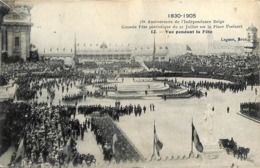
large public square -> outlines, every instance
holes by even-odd
[[[146,106],[148,109],[139,116],[135,116],[134,114],[122,116],[119,122],[113,121],[117,125],[146,160],[150,159],[153,153],[153,138],[154,134],[153,129],[155,123],[158,137],[163,144],[163,147],[160,153],[161,158],[179,157],[188,156],[191,150],[191,136],[192,132],[191,125],[192,119],[202,143],[206,148],[207,144],[207,127],[204,114],[207,110],[209,103],[214,109],[212,118],[213,124],[213,134],[214,144],[210,144],[218,148],[218,139],[230,139],[231,137],[241,146],[251,148],[247,160],[241,160],[227,154],[223,148],[218,161],[222,161],[218,166],[231,166],[232,164],[244,167],[259,164],[259,147],[257,139],[260,137],[259,127],[258,123],[238,114],[240,110],[240,103],[253,101],[259,103],[260,97],[255,93],[255,89],[260,89],[259,85],[254,87],[248,86],[243,92],[239,91],[235,93],[229,90],[223,92],[217,89],[209,89],[201,88],[203,92],[207,92],[207,96],[199,98],[194,97],[186,99],[169,99],[165,100],[159,97],[154,96],[144,96],[141,98],[121,99],[88,97],[77,102],[77,106],[88,105],[115,106],[115,101],[120,101],[122,106],[131,104],[136,105]],[[77,139],[77,148],[80,152],[93,154],[99,164],[103,164],[107,163],[103,158],[100,145],[96,144],[94,133],[87,132],[84,141]],[[60,101],[63,96],[76,94],[80,92],[79,85],[80,81],[76,81],[67,91],[62,92],[62,90],[55,87],[55,97],[52,101],[52,105],[74,105],[76,101]],[[178,82],[187,81],[193,81],[197,82],[201,81],[218,82],[221,80],[198,78],[179,78],[169,78]],[[37,92],[38,98],[37,102],[46,102],[49,106],[51,100],[47,99],[48,93],[46,89],[41,89],[41,95]],[[0,159],[2,165],[9,163],[9,160],[4,160],[11,154],[14,149],[12,146]],[[82,124],[85,120],[84,114],[77,114],[76,117]],[[132,78],[125,78],[123,83],[131,85]],[[151,112],[150,105],[154,103],[155,110]],[[96,90],[92,85],[87,85],[86,88]],[[203,153],[198,153],[194,147],[194,153],[203,156]],[[150,80],[148,83],[161,83]],[[189,164],[183,161],[184,166]],[[120,77],[117,81],[123,81]],[[231,83],[227,81],[221,81],[225,83]],[[231,108],[227,113],[227,107]],[[139,82],[132,82],[138,85]],[[147,77],[142,80],[147,80]]]
[[[96,168],[158,168],[187,167],[206,168],[210,167],[251,168],[260,167],[260,95],[260,39],[258,34],[260,26],[259,17],[259,5],[255,1],[223,2],[213,1],[200,3],[187,1],[99,1],[63,0],[55,2],[50,1],[18,0],[0,0],[0,167],[51,168],[91,167]]]

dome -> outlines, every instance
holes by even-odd
[[[108,48],[106,44],[104,43],[103,42],[100,46],[101,49],[105,49]]]

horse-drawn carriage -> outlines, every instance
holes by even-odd
[[[235,141],[234,142],[232,138],[230,139],[232,140],[226,139],[219,139],[219,147],[225,149],[227,153],[228,154],[233,153],[234,158],[235,156],[236,158],[236,155],[238,160],[240,157],[241,161],[243,159],[245,160],[246,159],[248,154],[250,150],[250,148],[239,147]]]

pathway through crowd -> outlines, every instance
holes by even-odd
[[[81,140],[80,135],[77,141],[77,149],[80,154],[88,154],[94,155],[95,159],[96,159],[96,163],[97,163],[101,164],[105,162],[104,160],[104,156],[103,155],[100,147],[98,146],[94,135],[93,132],[89,131],[91,130],[89,128],[87,133],[86,131],[84,134],[84,141]],[[86,118],[82,115],[77,115],[76,118],[80,120],[78,121],[82,124],[85,119]]]

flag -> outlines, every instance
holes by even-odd
[[[158,138],[156,132],[156,128],[154,123],[154,145],[156,149],[158,156],[160,156],[159,150],[160,152],[161,148],[162,150],[163,144]]]
[[[71,142],[71,137],[70,137],[67,142],[65,146],[64,145],[63,153],[67,154],[66,155],[66,161],[69,162],[70,156],[72,151]]]
[[[203,152],[203,147],[200,141],[199,137],[195,128],[192,122],[192,140],[196,148],[199,152]]]
[[[191,51],[191,50],[190,46],[186,45],[186,49],[187,51]]]
[[[18,149],[16,153],[15,163],[18,159],[21,159],[19,158],[23,159],[25,153],[24,144],[24,140],[23,138],[20,142]]]
[[[116,134],[114,134],[113,136],[112,147],[112,151],[114,155],[116,152],[115,143],[116,143],[118,139]]]

